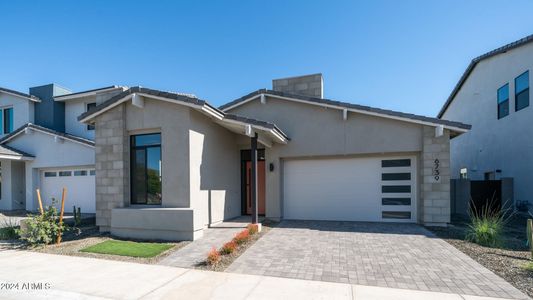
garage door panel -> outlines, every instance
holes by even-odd
[[[414,213],[416,189],[415,180],[415,162],[413,157],[399,159],[393,158],[389,159],[377,158],[348,158],[309,160],[290,160],[284,162],[283,183],[283,206],[284,218],[289,219],[364,221],[405,221],[405,216],[409,217],[408,221],[414,221]]]
[[[40,186],[42,199],[45,205],[52,205],[52,199],[55,199],[55,206],[59,208],[62,195],[62,189],[67,188],[67,195],[65,205],[65,211],[71,212],[73,206],[80,207],[82,213],[95,213],[95,178],[94,169],[88,168],[63,168],[61,169],[49,169],[41,171],[41,177]]]

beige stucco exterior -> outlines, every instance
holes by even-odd
[[[114,235],[146,239],[193,240],[202,236],[204,227],[241,215],[241,163],[240,150],[250,149],[250,137],[245,134],[245,124],[233,128],[222,126],[217,118],[193,107],[146,96],[141,103],[124,102],[95,117],[96,156],[97,224],[102,231],[109,231]],[[266,217],[278,220],[283,218],[283,167],[285,161],[296,159],[352,157],[389,157],[415,156],[418,175],[415,194],[417,199],[416,219],[419,223],[446,224],[450,219],[449,182],[449,130],[444,130],[443,136],[436,136],[435,126],[352,112],[348,112],[346,120],[342,110],[266,96],[261,102],[258,98],[233,108],[230,112],[238,115],[274,123],[286,133],[291,140],[287,143],[271,143],[272,138],[257,130],[260,139],[271,141],[259,146],[265,149],[266,163],[275,167],[272,171],[266,169]],[[162,170],[162,204],[158,206],[130,205],[130,135],[161,132]],[[441,160],[440,179],[435,179],[433,172],[433,163],[435,159]]]

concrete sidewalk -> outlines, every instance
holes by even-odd
[[[358,299],[402,300],[431,299],[467,300],[496,299],[462,295],[365,286],[340,283],[323,282],[250,275],[202,271],[155,265],[150,265],[77,257],[63,256],[12,250],[0,251],[0,299],[186,299]],[[15,285],[4,285],[10,283]]]

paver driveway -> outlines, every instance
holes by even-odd
[[[258,241],[234,262],[226,271],[240,273],[326,281],[399,288],[458,293],[472,295],[523,299],[527,297],[511,285],[452,246],[435,236],[423,227],[413,224],[342,222],[312,221],[283,221]]]

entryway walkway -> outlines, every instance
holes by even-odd
[[[417,224],[310,221],[284,221],[267,233],[229,266],[227,272],[355,284],[394,288],[484,296],[510,298],[526,298],[520,291],[466,255]]]
[[[161,265],[188,268],[193,268],[205,261],[208,252],[214,247],[218,249],[225,243],[230,241],[236,234],[244,229],[251,222],[251,217],[243,216],[219,224],[204,230],[204,236],[198,240],[194,241],[168,256],[158,263]]]

